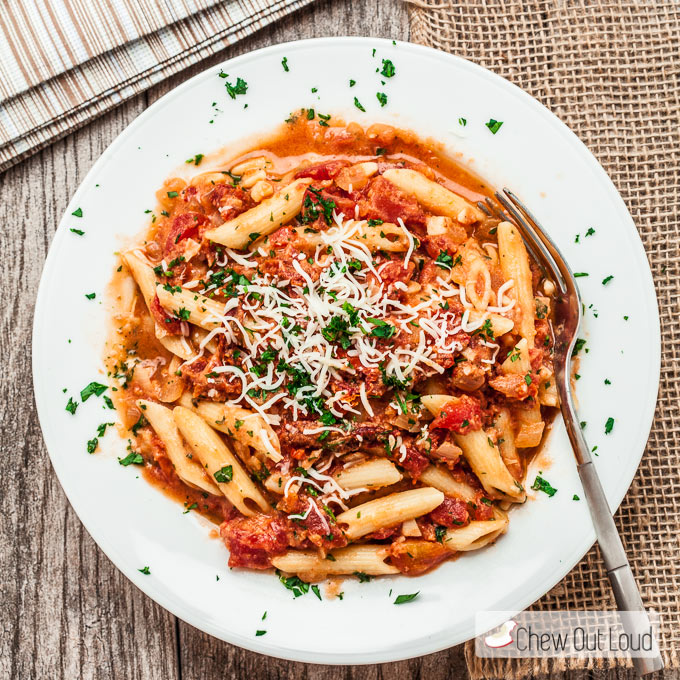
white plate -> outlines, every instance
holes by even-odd
[[[159,604],[199,629],[248,649],[288,659],[320,663],[368,663],[393,661],[437,651],[473,637],[477,610],[522,610],[558,582],[592,545],[594,534],[585,503],[571,500],[582,493],[562,423],[558,422],[547,446],[551,462],[543,473],[559,491],[552,499],[543,494],[512,513],[509,533],[491,547],[451,562],[420,578],[392,577],[361,584],[350,578],[344,585],[344,601],[318,601],[311,593],[295,600],[272,574],[227,569],[225,546],[210,536],[205,523],[149,486],[134,467],[119,467],[115,457],[125,455],[125,445],[111,431],[103,441],[104,452],[89,456],[84,448],[99,423],[112,418],[100,398],[92,397],[72,416],[64,410],[67,399],[92,380],[103,381],[101,354],[107,318],[101,299],[123,236],[129,238],[144,228],[161,182],[188,158],[273,127],[302,106],[362,121],[384,121],[411,128],[442,141],[495,186],[507,185],[520,195],[548,228],[575,271],[590,273],[579,281],[588,308],[582,336],[587,337],[589,353],[583,355],[579,395],[587,440],[598,447],[596,463],[612,508],[619,505],[636,471],[650,428],[658,387],[660,348],[657,303],[645,254],[629,213],[604,171],[569,129],[531,97],[498,76],[464,60],[422,47],[379,39],[339,38],[305,41],[268,48],[235,59],[222,65],[232,81],[241,76],[248,82],[248,95],[229,100],[217,66],[195,77],[162,98],[130,125],[100,158],[77,191],[60,224],[46,262],[37,301],[33,340],[34,385],[41,425],[54,468],[73,507],[96,542],[126,576]],[[383,85],[377,72],[383,58],[392,59],[397,73]],[[395,595],[420,591],[417,601],[394,607]],[[485,125],[491,117],[504,122],[495,136]],[[604,435],[604,424],[611,415],[616,421],[612,434]],[[386,92],[389,104],[381,109],[375,95]],[[364,115],[352,105],[355,95],[368,111]],[[69,231],[72,226],[86,231],[82,238]],[[137,569],[149,565],[152,575],[144,576]],[[70,214],[79,207],[84,211],[81,220]],[[607,286],[600,283],[608,274],[615,277]],[[280,65],[288,57],[289,73]]]

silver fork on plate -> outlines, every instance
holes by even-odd
[[[619,611],[641,613],[633,619],[623,614],[622,621],[626,632],[634,634],[650,632],[651,628],[643,603],[589,449],[584,438],[578,419],[571,389],[570,362],[580,323],[582,306],[578,289],[573,275],[557,247],[536,219],[517,197],[507,188],[495,194],[498,203],[507,211],[508,216],[490,198],[478,205],[488,215],[512,222],[519,228],[527,249],[555,287],[553,298],[554,368],[562,415],[576,460],[578,470],[598,541]],[[642,676],[664,668],[656,641],[652,639],[656,656],[649,658],[634,658],[633,663],[638,674]]]

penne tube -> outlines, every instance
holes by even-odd
[[[419,537],[423,535],[415,519],[411,519],[406,521],[402,524],[402,528],[401,532],[403,536],[408,537]]]
[[[544,366],[539,369],[539,384],[538,399],[540,404],[543,405],[553,407],[559,407],[559,400],[554,373]]]
[[[497,446],[484,430],[480,429],[464,435],[454,434],[456,443],[460,446],[474,473],[478,478],[486,491],[496,497],[500,494],[515,502],[524,502],[526,495],[521,485],[515,480],[504,463]]]
[[[357,230],[347,242],[350,244],[354,243],[366,246],[372,252],[376,252],[380,250],[391,252],[403,252],[408,250],[410,246],[410,239],[403,228],[392,223],[385,222],[379,225],[373,226],[369,226],[367,221],[361,221]]]
[[[425,487],[396,493],[376,499],[350,509],[337,516],[337,524],[346,524],[348,528],[344,531],[350,541],[382,528],[398,525],[407,520],[421,516],[429,512],[441,504],[444,499],[444,494],[436,489]]]
[[[516,482],[504,464],[497,446],[484,430],[480,429],[463,435],[455,433],[454,437],[457,444],[461,448],[473,471],[480,481],[484,489],[495,497],[500,493],[507,496],[515,502],[524,502],[525,494],[520,484]],[[422,395],[421,402],[436,419],[449,402],[456,401],[456,397],[448,395]]]
[[[153,269],[138,251],[128,251],[120,255],[138,285],[150,314],[156,294],[156,278]],[[189,359],[193,354],[192,348],[183,336],[168,335],[167,331],[154,321],[155,335],[159,341],[167,350],[185,360]]]
[[[419,480],[425,484],[441,491],[449,497],[458,498],[467,502],[473,502],[476,497],[476,493],[475,489],[466,483],[455,480],[451,473],[445,467],[433,466],[429,466],[420,475]]]
[[[329,553],[334,559],[321,558],[317,551],[309,551],[291,550],[281,556],[272,558],[272,565],[284,572],[294,574],[305,574],[309,580],[317,580],[329,575],[350,574],[357,572],[369,575],[383,575],[399,573],[397,568],[385,562],[389,555],[388,546],[367,544],[347,547]]]
[[[514,327],[514,322],[510,319],[499,314],[480,311],[472,309],[473,310],[469,310],[469,323],[476,323],[488,320],[492,335],[496,338],[510,332]]]
[[[420,172],[409,169],[393,169],[385,170],[383,176],[404,192],[415,197],[425,208],[438,215],[442,215],[457,219],[461,212],[465,210],[464,220],[472,217],[472,221],[482,220],[484,216],[482,212],[470,202],[441,185],[427,178]]]
[[[515,282],[513,288],[507,293],[515,296],[520,314],[518,331],[527,341],[529,349],[533,348],[535,333],[535,302],[532,287],[532,276],[529,261],[528,253],[517,228],[509,222],[503,222],[498,225],[497,233],[501,270],[506,281],[511,279]]]
[[[514,427],[513,421],[508,408],[501,408],[495,421],[494,426],[499,434],[498,439],[499,443],[498,446],[501,456],[505,465],[515,479],[519,481],[524,477],[524,469],[515,444]]]
[[[205,233],[205,238],[230,248],[243,249],[258,238],[271,233],[297,216],[301,210],[305,193],[312,180],[308,178],[301,178],[282,188],[270,198],[264,200],[256,206],[219,226]]]
[[[498,510],[498,519],[486,521],[472,521],[466,526],[459,529],[449,529],[446,533],[443,540],[443,545],[447,548],[453,551],[469,551],[476,550],[485,546],[495,540],[502,534],[506,532],[509,522],[508,518]]]
[[[164,446],[168,457],[172,463],[178,476],[189,485],[215,495],[221,495],[220,489],[210,480],[201,464],[194,459],[187,457],[187,451],[173,416],[171,409],[154,402],[138,399],[137,404]]]
[[[531,448],[539,445],[541,441],[545,425],[542,416],[539,403],[534,402],[530,409],[520,408],[515,409],[515,416],[519,424],[519,427],[515,439],[515,443],[518,448]]]
[[[274,462],[278,462],[282,460],[280,443],[278,437],[272,428],[259,413],[231,404],[206,401],[199,401],[195,403],[186,393],[180,401],[181,405],[197,413],[212,427],[226,434],[246,447],[252,447]]]
[[[531,367],[528,349],[528,344],[526,339],[522,338],[510,352],[508,356],[501,365],[501,369],[504,374],[510,374],[525,375],[530,372]]]
[[[253,516],[259,511],[267,513],[270,509],[267,502],[241,465],[239,461],[219,435],[197,414],[181,406],[177,406],[173,411],[173,417],[181,433],[211,478],[215,480],[219,489],[240,512],[247,516]]]
[[[156,289],[160,304],[172,315],[178,318],[183,318],[190,323],[209,331],[221,326],[221,320],[224,315],[224,304],[185,289],[175,292],[171,292],[158,285]]]
[[[374,489],[391,485],[401,481],[402,475],[393,463],[384,458],[376,458],[350,467],[337,472],[333,476],[341,487],[348,490],[360,488]]]

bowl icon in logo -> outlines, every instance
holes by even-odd
[[[507,646],[513,642],[512,631],[519,625],[512,619],[503,623],[499,630],[490,635],[487,636],[483,639],[488,648],[501,648]]]

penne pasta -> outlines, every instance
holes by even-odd
[[[519,311],[519,317],[518,329],[522,337],[526,339],[529,349],[534,346],[535,328],[535,305],[532,287],[532,278],[528,254],[519,232],[515,226],[508,222],[503,222],[498,225],[497,231],[500,263],[503,274],[506,281],[513,280],[515,284],[508,294],[516,298]]]
[[[174,420],[172,410],[157,403],[145,400],[138,400],[137,403],[143,414],[162,442],[165,448],[168,457],[172,463],[179,477],[191,486],[215,495],[221,495],[220,489],[210,480],[201,464],[192,458],[189,458],[178,428]]]
[[[472,216],[472,221],[477,221],[483,219],[483,213],[464,198],[454,193],[443,186],[425,177],[422,173],[409,169],[393,169],[385,170],[383,176],[404,192],[413,196],[426,208],[437,215],[442,215],[457,219],[462,211],[466,211],[464,219],[468,219],[468,215]]]
[[[127,251],[121,255],[122,259],[134,278],[141,292],[147,307],[150,313],[156,294],[156,278],[153,269],[138,251]],[[154,320],[155,335],[164,347],[174,354],[185,360],[190,358],[193,352],[191,347],[183,336],[171,336]]]
[[[301,210],[305,193],[312,180],[303,178],[294,181],[290,184],[282,188],[270,198],[264,200],[255,207],[226,222],[220,226],[206,232],[205,237],[212,241],[226,246],[230,248],[243,249],[259,238],[271,233],[297,216]]]
[[[439,466],[429,466],[420,475],[419,480],[423,483],[439,490],[447,496],[454,498],[458,498],[467,502],[473,502],[476,497],[476,491],[469,485],[463,482],[457,481],[445,467]]]
[[[493,337],[496,338],[506,334],[513,330],[514,326],[514,322],[510,319],[499,314],[480,311],[481,310],[469,310],[469,323],[477,325],[481,325],[488,321],[490,331]]]
[[[158,285],[155,291],[162,307],[166,309],[170,315],[187,321],[209,331],[221,327],[224,314],[224,304],[210,299],[192,292],[187,289],[171,292]]]
[[[541,443],[557,401],[549,324],[557,287],[539,277],[517,229],[471,203],[493,193],[489,186],[411,132],[384,125],[343,124],[311,108],[292,113],[280,131],[221,163],[219,154],[197,155],[158,188],[154,217],[138,243],[121,256],[127,268],[113,278],[113,322],[105,357],[122,423],[138,436],[138,447],[121,464],[155,459],[190,508],[220,522],[219,534],[229,552],[229,567],[280,570],[307,582],[340,575],[422,574],[462,552],[483,548],[507,531],[510,504],[523,502],[527,466]],[[285,575],[283,581],[297,596],[311,587]],[[131,425],[141,407],[151,426]],[[84,394],[103,387],[93,382]]]
[[[384,458],[377,458],[350,467],[334,474],[333,476],[340,486],[348,490],[360,488],[374,489],[392,485],[402,480],[402,475],[393,463]]]
[[[498,447],[502,458],[505,465],[516,481],[521,480],[524,475],[524,471],[522,463],[519,456],[515,442],[514,425],[509,409],[504,407],[500,409],[495,421],[494,426],[499,434],[498,439],[499,443]]]
[[[459,529],[450,529],[444,534],[443,545],[450,550],[455,551],[469,551],[476,550],[485,546],[497,539],[498,537],[507,531],[509,521],[507,516],[500,516],[496,519],[487,521],[472,521],[466,526]]]
[[[436,489],[426,487],[396,493],[376,499],[350,509],[337,516],[338,525],[347,525],[345,533],[349,539],[353,540],[382,528],[398,525],[406,520],[421,516],[429,512],[439,505],[444,499],[444,494]]]
[[[192,449],[193,455],[197,457],[210,477],[215,480],[220,491],[244,515],[252,517],[258,510],[265,513],[270,510],[269,505],[243,468],[238,460],[220,436],[198,415],[180,405],[173,410],[174,420],[181,433]]]
[[[277,435],[268,423],[256,412],[237,406],[226,403],[218,403],[210,401],[199,401],[195,403],[188,395],[184,395],[181,401],[181,405],[196,412],[212,427],[226,434],[243,445],[251,447],[274,462],[278,462],[282,460],[280,443]]]
[[[281,556],[272,558],[272,563],[274,567],[284,572],[294,574],[304,574],[308,580],[316,580],[330,575],[353,574],[357,572],[369,575],[381,575],[394,574],[400,572],[397,568],[385,562],[389,555],[388,546],[367,544],[354,546],[332,551],[329,553],[333,559],[324,558],[314,551],[304,551],[292,550]]]
[[[508,497],[516,502],[524,502],[525,494],[521,486],[512,476],[506,467],[500,455],[498,448],[489,435],[484,429],[473,430],[466,434],[454,434],[455,441],[462,450],[472,469],[486,491],[495,496],[501,494]],[[439,416],[446,404],[457,399],[448,395],[426,395],[421,398],[421,402],[435,417]]]

